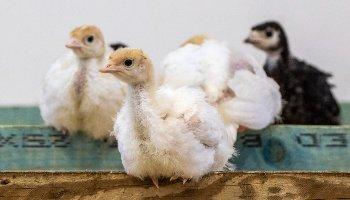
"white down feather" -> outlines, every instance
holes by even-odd
[[[124,95],[121,83],[109,74],[101,74],[98,70],[105,65],[106,58],[99,59],[93,58],[83,61],[76,56],[72,51],[56,61],[48,72],[45,78],[42,96],[40,102],[40,108],[42,117],[46,124],[54,127],[58,130],[66,130],[72,134],[81,131],[96,139],[100,139],[109,137],[110,133],[113,129],[113,119],[117,111],[121,106]],[[77,94],[74,84],[77,78],[76,74],[81,70],[83,66],[86,68],[86,78],[85,85],[81,91],[81,94]]]
[[[208,40],[201,46],[192,44],[188,44],[168,54],[164,60],[163,65],[165,69],[163,78],[164,84],[175,88],[182,86],[194,85],[203,87],[209,102],[213,103],[222,96],[225,89],[227,80],[230,74],[230,52],[228,48],[223,48],[226,46],[213,40]]]
[[[118,137],[118,147],[121,154],[123,165],[127,173],[140,178],[149,177],[155,178],[164,177],[174,177],[198,179],[207,173],[214,170],[221,170],[225,165],[234,152],[232,137],[236,135],[235,130],[228,132],[220,118],[216,109],[205,102],[203,93],[200,89],[196,89],[188,87],[180,87],[176,89],[164,86],[156,90],[154,96],[141,90],[137,95],[130,89],[126,98],[125,103],[117,117],[115,128],[116,137]],[[143,127],[140,131],[135,131],[135,123],[138,123],[138,118]],[[140,96],[141,103],[136,103],[135,96]],[[199,119],[193,124],[189,123],[194,118]]]
[[[224,43],[211,39],[206,39],[202,45],[188,44],[170,53],[163,62],[164,72],[163,82],[170,87],[176,88],[187,85],[198,86],[202,87],[206,94],[208,102],[216,106],[225,121],[226,125],[231,126],[236,128],[240,125],[252,129],[260,129],[265,127],[274,122],[279,116],[281,109],[282,102],[279,87],[271,78],[267,77],[261,66],[257,66],[253,61],[235,55]],[[232,95],[227,95],[229,90]]]

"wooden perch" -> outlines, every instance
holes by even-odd
[[[160,199],[350,199],[350,174],[344,173],[313,173],[291,172],[267,173],[259,172],[245,173],[241,172],[229,173],[215,173],[207,176],[197,183],[190,182],[183,185],[181,180],[171,182],[167,180],[160,181],[160,189],[155,188],[149,180],[142,181],[122,173],[96,172],[67,173],[31,172],[6,172],[0,174],[0,179],[7,180],[7,184],[0,185],[0,199],[4,199],[8,200],[15,199],[106,199],[149,199],[162,197]]]

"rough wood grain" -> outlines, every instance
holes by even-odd
[[[160,185],[160,189],[156,189],[149,180],[142,181],[123,173],[97,172],[92,173],[88,172],[75,173],[61,172],[54,173],[44,172],[5,172],[0,174],[1,183],[0,186],[0,200],[4,199],[8,200],[15,199],[105,199],[215,199],[312,199],[350,199],[350,173],[317,173],[295,172],[281,172],[275,173],[253,172],[215,173],[207,176],[197,183],[191,182],[183,185],[181,181],[170,182],[167,180],[163,180]]]

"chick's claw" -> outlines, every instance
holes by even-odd
[[[174,181],[174,180],[178,179],[178,177],[172,176],[170,179],[170,181]]]
[[[183,184],[184,184],[190,179],[183,179]]]
[[[61,132],[64,134],[62,135],[69,136],[69,130],[67,128],[63,127],[61,130]]]

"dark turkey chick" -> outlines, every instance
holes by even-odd
[[[282,113],[282,121],[286,124],[300,124],[323,125],[336,125],[340,124],[340,108],[331,90],[333,86],[327,81],[332,75],[328,73],[324,72],[309,64],[292,56],[290,53],[287,37],[282,27],[278,22],[270,21],[254,26],[251,30],[249,37],[244,41],[267,53],[267,59],[264,68],[268,76],[272,77],[279,85],[283,100],[286,101]]]

